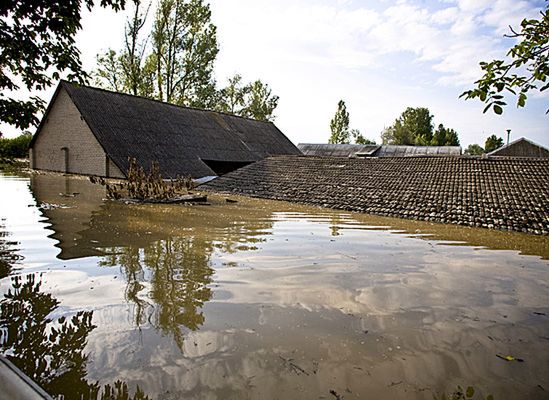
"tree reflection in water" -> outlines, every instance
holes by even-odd
[[[13,247],[19,243],[7,240],[11,233],[5,230],[5,225],[0,222],[0,279],[8,276],[13,268],[13,264],[22,258],[16,253],[18,251]]]
[[[59,301],[50,294],[41,291],[41,274],[37,281],[35,275],[29,274],[24,279],[19,275],[11,277],[11,287],[0,303],[0,349],[8,359],[52,396],[63,396],[67,399],[89,399],[118,400],[127,399],[144,400],[148,398],[138,387],[134,396],[129,395],[128,385],[120,380],[111,385],[100,386],[97,382],[91,383],[86,380],[86,363],[89,357],[84,352],[88,335],[95,327],[92,322],[93,311],[79,311],[69,319],[63,316],[54,320],[50,315],[58,308]]]
[[[212,281],[213,270],[210,265],[210,259],[213,248],[211,242],[196,236],[171,238],[158,241],[144,248],[142,254],[140,248],[130,247],[112,249],[113,253],[105,258],[101,265],[108,266],[120,265],[127,280],[126,299],[134,303],[135,307],[134,323],[139,326],[149,319],[156,329],[160,330],[163,334],[172,336],[180,349],[183,345],[184,337],[183,328],[193,331],[197,330],[204,322],[204,316],[200,308],[213,296],[211,290],[208,286]],[[144,270],[143,265],[151,272],[150,283],[151,287],[149,296],[153,300],[153,304],[149,304],[139,296],[139,292],[144,288]]]

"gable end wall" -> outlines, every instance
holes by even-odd
[[[32,149],[31,157],[32,161],[32,168],[36,169],[88,175],[106,176],[106,167],[107,161],[106,154],[86,123],[65,89],[61,88],[53,105],[50,110]],[[125,178],[118,167],[109,159],[109,177]],[[65,149],[68,149],[68,170],[66,170]]]

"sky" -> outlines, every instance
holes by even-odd
[[[482,113],[484,106],[480,101],[458,99],[462,92],[473,87],[473,82],[482,76],[478,62],[503,57],[516,40],[504,37],[510,25],[517,28],[524,17],[537,17],[546,4],[543,0],[305,0],[210,0],[213,23],[217,26],[220,51],[216,63],[216,79],[222,85],[238,71],[246,82],[259,79],[267,83],[280,98],[274,123],[295,143],[326,143],[330,135],[329,122],[336,112],[338,100],[344,100],[350,115],[350,127],[361,131],[364,137],[380,142],[380,134],[384,127],[390,126],[407,107],[427,107],[434,116],[433,122],[457,130],[463,148],[472,143],[484,144],[486,137],[495,134],[506,139],[506,130],[511,128],[511,141],[523,136],[549,147],[549,95],[530,94],[525,108],[517,109],[511,96],[502,117],[490,112]],[[96,54],[109,48],[120,49],[123,43],[124,22],[130,11],[118,13],[98,7],[83,13],[82,29],[76,39],[85,69],[94,69]],[[53,93],[53,88],[42,95],[48,100]]]

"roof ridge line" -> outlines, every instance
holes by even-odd
[[[206,112],[214,113],[247,120],[257,122],[271,124],[275,124],[271,121],[262,121],[251,118],[228,113],[227,112],[204,109],[189,106],[179,105],[139,95],[133,95],[128,93],[120,92],[98,87],[87,85],[75,83],[61,78],[60,83],[65,85],[69,85],[74,88],[78,88],[82,87],[88,89],[100,91],[110,93],[116,95],[128,96],[128,97],[141,99],[175,107],[178,108]]]

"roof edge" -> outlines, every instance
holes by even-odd
[[[215,113],[231,117],[239,118],[251,121],[275,125],[273,121],[262,121],[225,112],[180,105],[174,104],[159,100],[138,95],[134,95],[122,92],[118,92],[98,87],[80,84],[61,79],[60,83],[76,88],[83,88],[100,91],[117,95],[125,96],[133,98],[138,98],[144,100],[153,102],[178,108],[186,109],[191,110],[203,112]]]
[[[487,153],[488,156],[492,155],[496,155],[498,154],[494,154],[492,153],[496,153],[521,141],[525,141],[537,147],[539,147],[549,152],[549,149],[544,146],[529,139],[524,137],[521,137],[517,139],[494,150],[489,153]]]
[[[60,81],[43,115],[34,135],[33,136],[30,143],[29,144],[29,148],[32,149],[46,121],[53,106],[62,87],[61,81]]]

